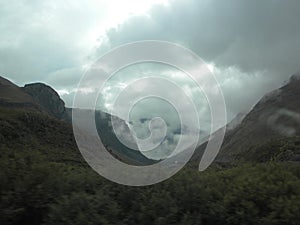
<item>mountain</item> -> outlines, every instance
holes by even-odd
[[[82,158],[76,145],[71,124],[72,118],[72,109],[65,107],[65,104],[56,91],[49,86],[41,83],[28,84],[21,88],[4,78],[0,76],[0,139],[2,142],[2,146],[10,147],[15,144],[19,146],[28,146],[28,148],[40,149],[44,154],[47,148],[47,152],[52,151],[51,155],[56,159],[61,160],[69,160],[60,156],[62,152],[66,152],[63,146],[69,146],[67,156],[77,155],[70,160],[76,161],[82,161]],[[145,165],[152,164],[154,161],[147,158],[137,151],[128,148],[122,145],[113,132],[110,122],[112,116],[100,111],[96,111],[96,121],[98,132],[104,144],[113,156],[124,162],[135,165]],[[119,119],[122,125],[129,130],[125,121]]]
[[[300,131],[300,80],[298,75],[293,75],[288,84],[268,94],[261,99],[244,119],[240,125],[236,127],[230,135],[226,138],[220,153],[217,158],[217,161],[232,161],[256,159],[260,157],[254,157],[253,154],[254,148],[257,154],[263,154],[262,151],[271,143],[283,142],[284,143],[294,139],[297,147]],[[290,160],[297,159],[300,152],[297,151],[285,160]],[[275,156],[270,154],[270,158]],[[276,150],[274,148],[274,155]]]
[[[64,119],[66,116],[66,110],[64,101],[59,96],[56,91],[49,86],[42,83],[32,83],[34,84],[29,84],[25,85],[22,89],[25,93],[29,94],[37,104],[43,107],[47,112],[49,114],[53,116],[58,119]]]
[[[228,132],[229,131],[234,129],[239,125],[240,125],[247,114],[243,113],[238,113],[234,119],[233,119],[228,123],[226,128]]]
[[[288,83],[282,87],[269,93],[263,97],[243,119],[241,123],[232,129],[227,129],[222,147],[215,161],[217,163],[238,163],[246,161],[252,162],[275,161],[300,161],[300,79],[300,75],[295,75],[290,78]],[[200,160],[207,143],[205,143],[198,148],[193,156],[192,160]]]
[[[294,75],[286,85],[268,94],[261,99],[246,116],[244,114],[240,114],[232,121],[227,126],[227,130],[222,148],[215,161],[221,163],[248,161],[261,161],[278,160],[299,161],[300,156],[299,147],[300,123],[300,88],[299,90],[300,80],[299,75]],[[12,136],[28,137],[22,131],[33,126],[38,129],[43,129],[38,124],[34,125],[36,121],[43,121],[44,125],[49,132],[54,127],[49,124],[56,124],[57,130],[51,135],[59,134],[58,129],[63,129],[68,131],[68,137],[72,134],[71,119],[72,109],[66,108],[64,103],[55,90],[45,84],[39,83],[28,84],[21,88],[4,78],[0,77],[0,106],[1,112],[0,116],[3,133],[0,138],[5,139],[5,134],[10,130]],[[128,148],[121,143],[116,136],[111,125],[111,115],[97,110],[95,119],[97,125],[98,133],[107,149],[117,158],[131,164],[143,165],[147,165],[155,163],[155,161],[148,159],[139,152]],[[203,154],[206,144],[202,144],[195,152],[191,161],[199,160]],[[77,150],[74,138],[66,138],[71,142],[65,144]],[[129,133],[129,129],[125,121],[117,118],[123,128]],[[7,114],[12,114],[8,117],[14,120],[12,125],[7,120]],[[15,129],[13,124],[18,124],[18,129]],[[26,132],[35,134],[36,130]],[[44,143],[44,140],[39,140],[40,143]],[[37,139],[44,138],[40,135]],[[14,115],[18,115],[14,119]]]
[[[38,110],[40,111],[41,109],[35,102],[30,95],[29,95],[25,92],[19,87],[8,80],[0,76],[0,106],[17,107],[30,108],[34,110]]]
[[[176,225],[203,224],[226,225],[255,224],[259,225],[284,224],[295,225],[299,224],[300,192],[300,181],[299,164],[284,161],[291,151],[299,147],[300,140],[296,141],[291,131],[283,133],[281,141],[264,144],[252,149],[252,155],[257,156],[256,151],[267,153],[279,148],[281,153],[276,156],[280,162],[254,163],[243,165],[237,165],[225,169],[213,166],[201,173],[194,168],[186,167],[172,178],[158,184],[145,187],[133,187],[116,184],[103,178],[93,171],[85,162],[76,146],[70,122],[56,118],[51,110],[60,108],[54,105],[50,107],[43,102],[51,102],[47,95],[51,96],[52,91],[42,89],[42,93],[48,93],[41,98],[38,91],[31,95],[15,85],[1,78],[0,131],[0,225],[60,225],[71,224],[75,225],[106,224],[124,225],[135,224],[145,225],[156,224],[172,224]],[[108,120],[112,115],[97,111],[96,116],[98,131],[107,142],[107,146],[110,151],[112,146],[116,147],[116,151],[120,151],[111,134],[112,130]],[[136,164],[142,164],[137,158],[112,151],[112,154],[124,160],[130,159]],[[240,125],[227,132],[225,144],[233,140],[231,134],[240,128],[247,118]],[[66,113],[70,116],[71,109],[65,109]],[[126,122],[119,119],[121,125]],[[123,132],[128,132],[125,127]],[[268,161],[267,157],[262,159]]]

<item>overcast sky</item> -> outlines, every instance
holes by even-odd
[[[238,112],[247,112],[266,93],[282,85],[289,77],[300,70],[300,1],[296,0],[230,0],[226,1],[214,0],[149,0],[145,1],[133,0],[124,1],[112,0],[92,0],[88,1],[78,0],[67,1],[53,0],[40,1],[36,0],[15,0],[7,1],[1,0],[0,7],[0,75],[10,79],[20,85],[32,82],[44,82],[55,88],[66,102],[71,107],[74,93],[79,80],[85,70],[93,61],[113,48],[133,41],[148,40],[163,40],[177,43],[190,49],[199,55],[216,75],[225,96],[229,119],[233,118]],[[136,71],[131,70],[123,71],[123,75],[108,84],[102,107],[109,107],[115,94],[125,87],[127,82],[140,76],[141,66]],[[191,93],[196,101],[200,95],[194,87],[190,86],[179,75],[173,77],[178,82],[186,83],[186,91]],[[199,100],[198,105],[200,111],[207,114],[204,102]],[[142,73],[149,71],[149,66],[143,66]],[[149,110],[144,106],[141,115]]]

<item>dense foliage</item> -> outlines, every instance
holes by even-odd
[[[105,224],[140,224],[151,225],[182,224],[186,225],[205,224],[273,224],[297,224],[300,220],[300,171],[298,165],[288,164],[269,164],[249,165],[226,170],[212,169],[203,173],[192,170],[186,169],[179,174],[167,181],[150,187],[128,187],[114,184],[101,178],[89,168],[82,165],[48,162],[45,157],[34,151],[30,154],[2,149],[0,176],[1,181],[0,188],[1,195],[0,208],[0,224],[31,224],[60,225]]]
[[[167,225],[175,224],[186,225],[206,224],[211,225],[244,225],[248,224],[281,225],[285,224],[292,225],[300,224],[300,165],[296,163],[281,162],[275,161],[240,165],[236,167],[224,169],[214,167],[202,173],[188,167],[167,181],[156,185],[145,187],[130,187],[114,184],[102,178],[88,167],[81,158],[73,143],[71,131],[65,124],[42,115],[29,113],[8,113],[3,109],[0,113],[0,168],[0,225],[35,225],[39,224],[50,225]]]

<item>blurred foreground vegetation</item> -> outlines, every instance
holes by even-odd
[[[201,173],[194,170],[186,169],[167,181],[150,187],[128,187],[115,184],[105,180],[95,173],[88,167],[82,165],[48,162],[46,158],[37,152],[33,152],[29,155],[17,151],[13,152],[7,149],[4,155],[2,150],[0,165],[0,190],[1,194],[0,209],[0,224],[40,224],[53,225],[126,224],[138,224],[153,225],[182,224],[186,225],[207,224],[273,224],[299,224],[300,218],[300,171],[298,165],[283,163],[272,163],[243,166],[226,170],[214,169]]]
[[[0,225],[35,225],[39,224],[50,225],[167,225],[175,224],[186,225],[206,224],[210,225],[241,225],[245,224],[284,225],[293,225],[300,224],[300,163],[277,162],[249,163],[226,169],[213,167],[202,173],[188,167],[170,179],[162,183],[147,187],[129,187],[115,184],[102,178],[86,165],[75,146],[71,129],[63,123],[40,114],[24,112],[8,112],[4,110],[0,111],[0,211]]]

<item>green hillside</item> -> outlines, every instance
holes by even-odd
[[[172,178],[162,183],[146,187],[129,187],[116,184],[106,180],[93,171],[85,162],[76,146],[71,125],[33,107],[26,107],[19,101],[19,105],[2,104],[0,108],[0,225],[162,225],[263,225],[298,225],[300,220],[300,169],[299,160],[295,160],[299,155],[299,147],[300,141],[298,136],[273,140],[255,146],[244,152],[243,157],[238,158],[238,162],[224,168],[216,164],[204,172],[199,172],[192,166],[188,166]],[[105,133],[105,125],[100,123],[103,134],[109,137],[110,133]]]

